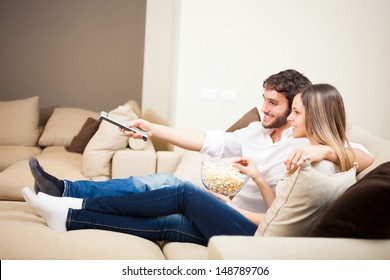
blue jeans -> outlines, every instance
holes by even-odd
[[[143,192],[168,186],[172,186],[182,184],[181,180],[171,174],[166,174],[161,173],[157,174],[152,174],[145,176],[133,176],[123,179],[113,179],[105,181],[94,181],[84,180],[74,181],[64,180],[65,188],[63,196],[67,197],[86,198],[92,198],[104,196],[118,196],[131,193]]]
[[[114,231],[131,234],[154,241],[166,241],[189,242],[205,245],[212,236],[219,235],[253,235],[258,227],[233,208],[201,189],[188,182],[184,182],[178,185],[145,192],[141,192],[119,196],[91,198],[83,199],[83,209],[79,210],[69,209],[66,226],[68,230],[87,229],[98,229]]]

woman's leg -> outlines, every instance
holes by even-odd
[[[154,241],[158,241],[162,240],[171,241],[190,242],[205,245],[207,241],[193,223],[181,214],[176,214],[160,217],[152,217],[148,218],[106,214],[82,210],[77,212],[77,209],[82,209],[83,199],[70,197],[61,197],[51,196],[41,192],[38,195],[32,192],[29,187],[25,187],[22,191],[23,196],[30,207],[34,208],[37,214],[44,218],[47,224],[51,229],[62,232],[69,230],[86,229],[99,229],[119,232],[136,235]]]
[[[104,197],[92,199],[85,199],[83,203],[83,210],[107,214],[111,214],[119,216],[127,216],[148,218],[166,216],[173,214],[182,214],[195,224],[202,234],[207,240],[215,235],[253,235],[258,227],[238,212],[223,202],[212,196],[203,190],[198,188],[187,182],[177,186],[173,186],[148,192],[138,193],[115,197]],[[87,217],[78,215],[78,211],[70,211],[68,217],[67,225],[68,229],[73,229],[73,223],[82,223],[100,226],[104,226],[104,223],[110,223],[110,227],[115,227],[116,221],[100,220],[101,216],[92,214]],[[143,226],[144,219],[134,221],[133,225],[126,224],[126,226],[135,226],[138,228]],[[180,224],[177,224],[176,230],[180,230]],[[123,226],[122,222],[119,227]]]
[[[119,232],[138,236],[153,241],[189,242],[207,246],[207,240],[193,223],[186,217],[180,214],[175,214],[157,217],[141,217],[122,215],[99,213],[91,211],[69,209],[66,224],[67,230],[92,229],[98,229]]]

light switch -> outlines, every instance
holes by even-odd
[[[202,89],[201,92],[201,100],[208,101],[216,101],[218,97],[218,90],[216,89]]]
[[[220,100],[224,102],[235,102],[237,99],[237,92],[234,90],[221,90],[220,96]]]

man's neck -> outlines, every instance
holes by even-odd
[[[274,144],[275,143],[281,141],[283,132],[288,128],[291,126],[282,126],[284,127],[276,128],[271,132],[270,136]]]

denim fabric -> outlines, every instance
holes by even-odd
[[[162,188],[153,191],[141,192],[119,196],[84,199],[82,210],[69,209],[67,220],[67,230],[86,229],[101,229],[131,234],[154,241],[164,240],[169,241],[190,242],[205,245],[212,236],[219,235],[253,235],[258,227],[233,208],[201,189],[188,182],[184,182],[178,185]]]
[[[133,176],[123,179],[113,179],[105,181],[94,181],[84,180],[74,181],[64,180],[65,188],[63,195],[65,197],[88,198],[92,198],[104,196],[119,196],[131,193],[135,193],[147,191],[160,188],[167,186],[172,186],[182,184],[181,180],[171,174],[159,173],[161,174],[152,174],[145,176]]]

